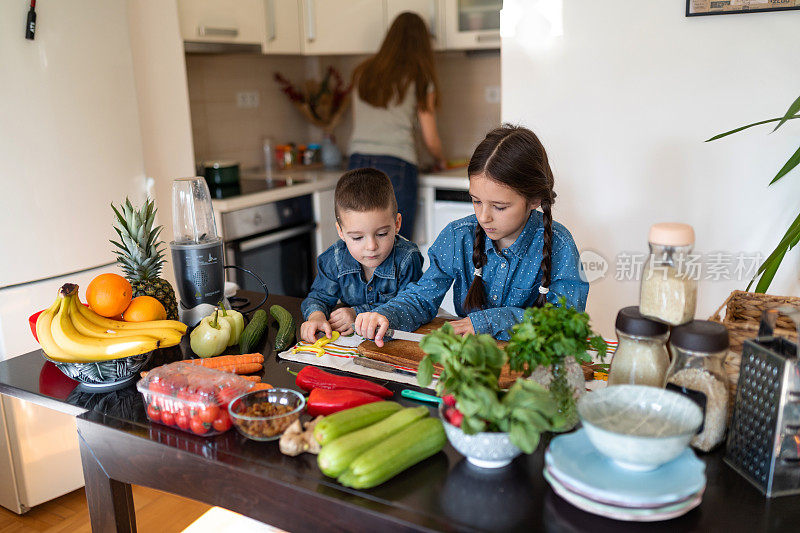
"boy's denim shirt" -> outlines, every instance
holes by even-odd
[[[378,266],[369,282],[364,281],[361,264],[354,259],[347,249],[346,244],[340,239],[319,256],[317,262],[317,274],[307,298],[301,303],[301,311],[305,321],[314,311],[322,311],[327,317],[339,300],[359,313],[370,311],[378,305],[388,302],[410,283],[419,280],[422,274],[423,259],[417,245],[398,235],[395,239],[394,247],[387,258]]]
[[[429,250],[430,266],[419,281],[411,284],[390,302],[373,310],[387,317],[392,328],[411,332],[434,318],[448,289],[452,283],[455,309],[460,317],[470,317],[475,333],[487,333],[501,340],[509,339],[508,331],[512,325],[521,321],[525,308],[533,306],[537,298],[542,275],[541,266],[544,229],[541,212],[533,210],[521,234],[511,246],[503,251],[497,251],[492,240],[487,238],[485,247],[488,261],[482,272],[487,301],[487,308],[466,313],[462,305],[474,276],[472,256],[475,229],[479,223],[474,215],[452,222],[442,231]],[[581,311],[585,309],[589,286],[582,274],[578,251],[570,233],[562,224],[552,221],[552,273],[547,302],[557,303],[559,297],[565,296],[567,304]]]

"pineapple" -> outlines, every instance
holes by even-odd
[[[178,320],[178,308],[174,290],[167,280],[158,277],[163,267],[163,249],[158,248],[164,244],[157,239],[164,226],[153,227],[156,211],[154,202],[147,197],[143,206],[138,210],[133,207],[130,200],[126,198],[126,202],[118,208],[112,205],[117,221],[114,228],[119,236],[121,242],[111,241],[118,249],[113,251],[117,256],[117,260],[133,289],[133,297],[144,295],[154,297],[164,305],[168,319]]]

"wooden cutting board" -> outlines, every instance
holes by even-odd
[[[404,340],[392,340],[385,343],[383,347],[379,347],[372,341],[366,340],[358,346],[358,350],[362,356],[372,359],[410,368],[417,369],[425,354],[416,342]],[[512,372],[507,366],[502,370],[499,382],[501,388],[509,388],[522,373]],[[445,323],[445,319],[435,318],[433,321],[420,327],[415,333],[426,334],[441,327]],[[437,371],[441,371],[442,367],[438,363],[435,367]],[[506,342],[498,341],[498,346],[505,346]]]

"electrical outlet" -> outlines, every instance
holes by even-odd
[[[496,85],[491,86],[485,86],[485,97],[486,103],[493,104],[499,104],[501,101],[501,87]]]
[[[236,102],[238,108],[257,108],[259,105],[259,93],[256,91],[251,91],[247,92],[236,92]]]

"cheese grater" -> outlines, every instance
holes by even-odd
[[[785,314],[793,319],[800,334],[800,310],[786,306],[777,309],[769,309],[763,313],[758,337],[744,341],[736,398],[726,446],[725,462],[754,485],[768,497],[800,493],[800,364],[798,346],[784,338],[773,335],[778,314]]]

